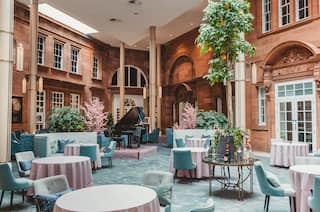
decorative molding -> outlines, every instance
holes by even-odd
[[[282,54],[283,56],[274,64],[277,66],[289,64],[305,61],[312,57],[312,53],[306,49],[305,48],[297,47],[292,47],[288,49]]]

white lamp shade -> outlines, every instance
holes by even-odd
[[[27,87],[27,79],[25,78],[23,78],[22,83],[22,93],[26,93]]]
[[[19,71],[23,71],[24,55],[24,49],[21,43],[20,42],[17,46],[16,63],[16,70]]]
[[[252,84],[256,84],[257,82],[257,68],[255,63],[253,63],[252,66],[252,71],[251,69],[252,73],[252,78],[251,76],[252,80]]]

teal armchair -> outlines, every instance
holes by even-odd
[[[15,153],[23,151],[23,146],[21,140],[16,137],[15,133],[11,133],[11,157],[12,159],[15,155]]]
[[[192,178],[192,170],[197,168],[196,164],[192,161],[192,155],[190,150],[174,150],[173,153],[173,167],[175,170],[174,178],[175,177],[177,177],[178,170],[189,170],[190,178]]]
[[[177,148],[181,148],[185,147],[185,144],[182,138],[177,138],[175,139],[176,145]]]
[[[108,147],[112,139],[111,137],[107,137],[104,135],[98,135],[97,138],[97,142],[100,148],[107,147]]]
[[[2,190],[0,202],[0,208],[2,203],[5,191],[11,191],[10,204],[10,209],[11,211],[12,207],[14,192],[16,191],[22,191],[23,195],[22,196],[23,203],[24,201],[24,193],[27,189],[33,185],[33,181],[31,180],[15,178],[8,163],[0,163],[0,189]]]
[[[108,147],[107,148],[105,147],[103,152],[101,154],[102,164],[103,168],[105,166],[104,163],[105,158],[108,162],[108,165],[106,165],[112,168],[112,158],[114,154],[116,147],[116,141],[111,141]]]
[[[256,162],[254,165],[255,170],[260,188],[261,192],[266,195],[265,196],[264,210],[267,212],[269,211],[269,208],[270,196],[285,197],[289,197],[290,205],[291,208],[291,201],[293,201],[294,212],[296,207],[296,202],[295,197],[296,193],[295,191],[290,184],[280,184],[273,174],[266,171],[265,171],[261,162]]]
[[[149,134],[148,138],[149,136],[149,141],[152,143],[159,143],[159,140],[160,128],[156,128]]]
[[[214,212],[215,206],[214,202],[210,197],[206,203],[204,207],[193,209],[189,212]]]
[[[166,128],[165,133],[166,131],[166,135],[167,143],[169,147],[173,147],[173,129],[171,128]]]
[[[314,181],[313,190],[313,194],[308,199],[308,205],[310,209],[311,212],[313,211],[311,210],[317,211],[315,212],[320,212],[320,176],[315,176]]]
[[[97,151],[96,146],[92,146],[80,145],[80,156],[85,156],[90,158],[92,164],[97,160]],[[92,165],[93,169],[96,166]]]

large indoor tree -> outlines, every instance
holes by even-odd
[[[253,56],[255,52],[255,47],[245,40],[243,35],[252,31],[252,23],[253,17],[250,11],[250,3],[244,0],[227,0],[215,1],[209,0],[207,6],[204,10],[203,22],[199,29],[199,33],[200,33],[196,39],[196,43],[200,48],[201,54],[209,53],[213,56],[209,61],[209,68],[208,73],[204,77],[209,81],[212,86],[217,83],[222,82],[226,85],[226,96],[228,108],[228,121],[230,127],[234,127],[233,121],[232,88],[231,80],[235,70],[235,63],[238,62],[239,55],[242,54]]]

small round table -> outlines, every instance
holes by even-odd
[[[110,185],[95,186],[82,189],[68,193],[59,198],[55,203],[54,212],[74,212],[79,211],[102,212],[110,211],[125,212],[160,212],[160,205],[158,200],[157,195],[152,189],[146,187],[134,185],[116,184]]]
[[[211,156],[204,157],[202,161],[205,163],[209,164],[210,168],[210,172],[211,174],[209,178],[209,195],[212,195],[212,180],[214,176],[213,175],[215,166],[221,166],[221,172],[222,178],[215,178],[222,186],[223,190],[227,190],[230,188],[237,188],[238,190],[238,199],[241,200],[243,199],[244,193],[243,185],[245,181],[249,178],[250,178],[250,193],[254,192],[253,191],[253,166],[256,161],[258,161],[257,159],[251,158],[244,160],[238,161],[233,159],[229,162],[224,162],[223,159],[217,157],[217,155],[209,155]],[[232,181],[230,174],[230,167],[237,167],[237,176],[235,177],[236,181]],[[248,174],[244,177],[243,169],[245,166],[248,170]]]
[[[296,211],[298,212],[302,212],[309,211],[308,204],[308,198],[311,194],[311,190],[313,187],[314,177],[316,176],[320,176],[320,165],[295,165],[290,167],[289,172],[290,177],[292,184],[296,191]]]
[[[46,177],[58,175],[62,174],[66,176],[69,184],[71,188],[78,189],[93,185],[92,184],[92,174],[90,158],[86,157],[76,156],[53,156],[55,157],[50,157],[35,159],[32,162],[32,167],[30,173],[30,179],[34,180]],[[28,195],[32,195],[33,191],[28,191]]]

